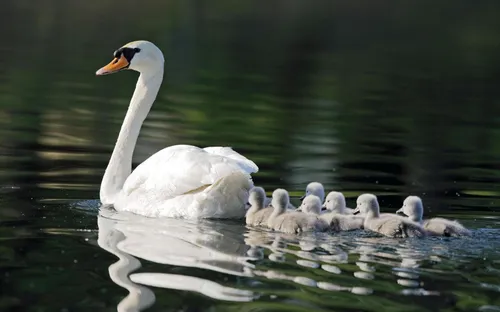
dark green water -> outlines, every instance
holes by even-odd
[[[366,1],[280,1],[264,2],[206,1],[146,1],[6,0],[0,11],[0,143],[0,311],[136,311],[143,307],[153,311],[500,311],[500,162],[500,3],[496,1],[418,1],[397,3]],[[141,132],[134,159],[137,164],[164,146],[182,143],[201,146],[228,145],[255,161],[261,169],[253,180],[270,192],[278,186],[290,190],[295,204],[309,181],[321,181],[328,190],[343,190],[351,207],[357,194],[368,191],[377,194],[385,211],[394,211],[409,193],[423,197],[427,215],[457,218],[474,231],[473,238],[409,240],[386,239],[364,232],[330,235],[282,236],[264,231],[250,230],[236,222],[196,222],[148,219],[98,208],[99,185],[138,75],[130,72],[95,78],[95,71],[110,60],[113,51],[131,40],[150,39],[163,50],[166,60],[166,76],[160,94]]]

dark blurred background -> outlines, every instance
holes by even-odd
[[[308,181],[321,181],[328,190],[337,189],[345,192],[351,205],[355,195],[365,191],[375,192],[391,207],[397,206],[408,193],[419,194],[432,209],[444,209],[449,205],[466,210],[491,212],[498,204],[500,136],[499,111],[500,53],[500,2],[496,1],[346,1],[299,1],[295,0],[238,2],[230,1],[143,1],[7,0],[0,11],[2,43],[0,47],[1,181],[6,185],[19,186],[18,196],[58,200],[97,199],[99,184],[134,87],[137,74],[130,72],[95,78],[94,72],[110,60],[113,51],[129,41],[147,39],[158,45],[165,55],[166,69],[164,84],[142,131],[135,158],[136,164],[164,146],[181,143],[203,146],[228,145],[255,161],[261,170],[253,179],[270,193],[274,187],[287,187],[295,197],[301,195]]]

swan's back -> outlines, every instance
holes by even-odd
[[[470,236],[471,232],[461,224],[458,221],[450,220],[443,218],[431,218],[423,222],[423,228],[427,231],[432,235],[445,236]]]
[[[273,211],[273,208],[271,207],[267,207],[265,208],[260,210],[256,212],[254,217],[254,221],[253,225],[256,226],[262,226],[267,227],[267,222]]]
[[[351,215],[347,215],[330,212],[326,213],[320,214],[320,218],[324,220],[328,225],[330,230],[337,231],[347,231],[359,229],[363,229],[364,218],[359,216]]]
[[[395,215],[390,216],[389,214],[385,214],[382,218],[377,218],[365,219],[364,228],[376,232],[385,236],[397,238],[418,237],[422,237],[426,236],[426,232],[423,227],[416,223],[405,218]]]
[[[303,213],[299,212],[287,212],[276,217],[272,222],[272,228],[276,231],[287,233],[317,232],[322,232],[326,230],[327,226],[325,222],[316,216]]]

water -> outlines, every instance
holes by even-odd
[[[134,1],[6,1],[0,11],[2,44],[0,48],[0,229],[1,311],[135,311],[148,307],[147,311],[329,310],[338,311],[500,311],[499,209],[500,99],[499,82],[500,4],[492,1],[468,1],[397,3],[314,1],[282,1],[263,4],[226,1],[150,1],[139,5]],[[100,180],[114,144],[137,76],[129,72],[95,78],[94,71],[109,61],[113,51],[124,43],[143,38],[153,41],[163,50],[167,61],[165,82],[141,133],[134,160],[136,165],[164,146],[181,143],[203,146],[228,145],[255,161],[261,169],[253,181],[270,192],[278,186],[289,190],[296,205],[308,181],[321,181],[327,189],[345,192],[350,207],[361,192],[377,193],[385,211],[395,211],[409,193],[423,197],[427,215],[457,218],[473,231],[473,238],[409,240],[385,239],[366,232],[293,236],[246,228],[241,222],[157,220],[99,209],[98,194]]]

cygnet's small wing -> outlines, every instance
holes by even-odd
[[[364,218],[359,216],[339,214],[337,213],[330,213],[326,214],[323,214],[319,217],[328,224],[329,230],[336,231],[336,232],[341,231],[347,231],[359,229],[363,229]]]
[[[425,229],[419,224],[415,222],[408,220],[404,220],[402,225],[401,226],[401,236],[402,238],[409,237],[419,237],[419,238],[427,236],[427,233]]]
[[[272,222],[271,227],[273,230],[286,233],[296,233],[300,232],[300,228],[298,223],[294,218],[290,216],[293,213],[284,213],[275,218]]]
[[[363,227],[364,221],[364,218],[362,217],[351,215],[341,215],[338,222],[340,230],[345,231],[355,230],[364,228]]]
[[[462,225],[458,221],[450,220],[443,218],[434,218],[425,220],[423,225],[424,229],[433,235],[444,236],[470,236],[471,232]]]
[[[381,234],[385,236],[397,238],[414,237],[422,237],[426,236],[426,232],[420,225],[405,218],[396,215],[392,215],[387,214],[386,216],[379,218],[374,218],[365,220],[364,224],[364,228]]]
[[[267,222],[269,218],[273,211],[273,208],[271,207],[267,207],[269,208],[265,208],[258,211],[254,214],[253,224],[251,225],[256,226],[267,226]]]
[[[286,233],[316,232],[326,231],[326,223],[320,220],[315,216],[309,215],[299,212],[290,212],[281,215],[277,217],[273,225],[274,230]]]

